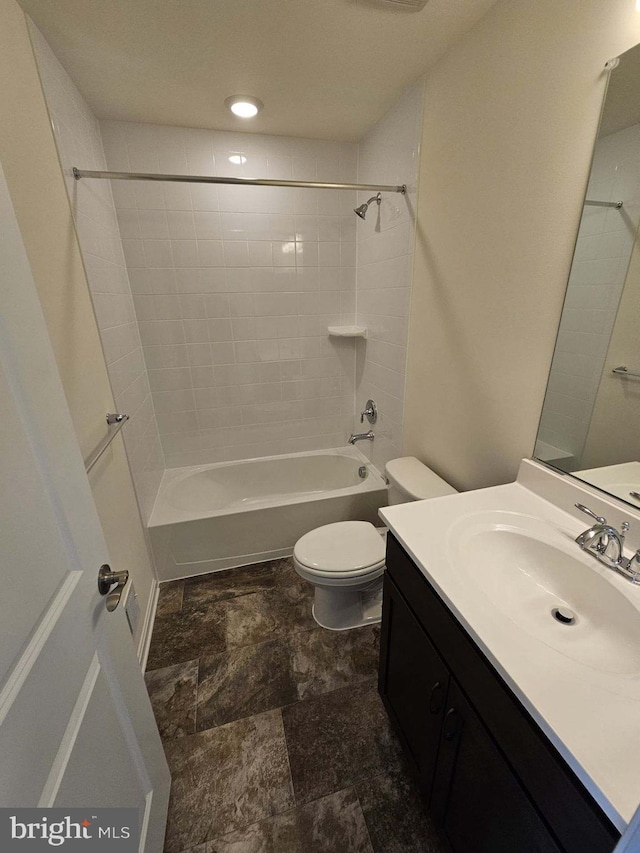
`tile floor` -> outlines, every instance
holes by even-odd
[[[312,588],[295,574],[289,558],[162,585],[150,651],[146,681],[173,778],[165,853],[442,853],[444,846],[424,813],[378,695],[376,681],[379,640],[379,626],[336,633],[319,628],[311,616]]]

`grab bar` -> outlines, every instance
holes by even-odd
[[[631,371],[625,366],[622,365],[612,369],[612,372],[617,375],[633,377],[640,378],[640,372]]]
[[[115,437],[129,419],[129,414],[109,413],[105,416],[108,427],[108,431],[106,436],[88,457],[85,461],[85,469],[88,474],[111,443]]]

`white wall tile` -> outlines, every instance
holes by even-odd
[[[172,243],[168,239],[164,240],[160,239],[147,239],[143,241],[144,252],[144,256],[146,260],[146,266],[150,268],[156,267],[159,268],[171,268],[174,262],[172,256]],[[127,264],[129,264],[129,255],[127,255]],[[138,265],[136,256],[136,265]],[[186,264],[178,264],[181,266]]]
[[[351,427],[353,400],[344,390],[352,391],[356,352],[352,343],[341,349],[330,345],[326,332],[327,323],[340,321],[344,304],[353,314],[356,258],[355,193],[345,194],[246,187],[159,184],[117,196],[145,353],[168,465],[207,461],[213,448],[226,459],[297,450],[305,442],[310,449],[345,443]],[[149,151],[149,166],[193,173],[315,178],[320,173],[328,180],[356,180],[357,146],[351,145],[103,121],[106,156],[122,163],[126,150],[134,150],[138,169],[145,171],[144,152]],[[318,343],[312,350],[302,346],[311,326]],[[229,163],[228,157],[241,151],[248,161],[239,167]],[[324,406],[312,411],[307,406],[313,395],[321,395]],[[270,438],[264,431],[270,423],[278,424]]]
[[[224,261],[223,244],[221,240],[199,239],[197,242],[198,249],[199,265],[202,267],[221,267],[225,266]]]
[[[197,241],[195,240],[171,240],[170,247],[169,263],[159,263],[154,265],[159,266],[170,266],[172,256],[174,267],[179,268],[189,267],[191,268],[200,267]]]
[[[348,217],[341,221],[341,273],[355,266],[353,280],[354,290],[342,295],[342,311],[353,309],[357,322],[368,327],[368,340],[358,348],[355,415],[364,409],[367,399],[373,398],[378,406],[379,418],[374,430],[376,437],[374,442],[360,447],[381,471],[388,460],[402,454],[403,430],[404,381],[407,345],[409,304],[415,235],[415,192],[406,195],[384,194],[379,208],[374,202],[369,208],[366,220]],[[417,185],[417,169],[422,119],[424,82],[420,81],[407,91],[359,144],[358,182]],[[353,255],[352,245],[348,238],[354,228],[357,234],[357,262]],[[367,201],[373,193],[360,194],[358,203]],[[353,424],[360,431],[359,417]]]
[[[196,227],[193,212],[186,210],[167,210],[166,215],[168,231],[168,236],[173,239],[178,240],[195,240],[197,235]]]
[[[219,240],[223,235],[221,216],[218,212],[195,210],[193,214],[194,221],[195,237],[199,240]]]
[[[363,370],[359,371],[358,400],[376,392],[383,402],[384,424],[377,446],[386,449],[374,459],[382,466],[388,452],[399,452],[409,289],[414,226],[404,198],[386,198],[378,217],[358,224],[352,210],[358,201],[355,193],[199,185],[141,185],[114,192],[153,394],[158,398],[159,427],[168,465],[234,458],[343,444],[352,425],[356,376],[354,342],[332,342],[325,333],[328,323],[355,321],[356,312],[371,329]],[[355,145],[103,121],[102,126],[107,162],[143,170],[331,180],[415,183],[415,158],[422,103],[422,85],[409,91],[359,146]],[[240,151],[248,161],[237,167],[227,159]],[[356,285],[361,294],[356,307]]]

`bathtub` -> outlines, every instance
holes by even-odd
[[[165,470],[149,523],[149,532],[160,581],[171,580],[291,555],[297,538],[317,526],[343,520],[363,520],[378,524],[377,509],[387,503],[386,484],[378,472],[356,447],[343,448]],[[367,470],[364,479],[358,474],[362,465]]]

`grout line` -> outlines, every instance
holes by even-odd
[[[196,734],[215,729],[276,711],[282,711],[300,704],[322,699],[336,692],[350,687],[350,683],[346,683],[329,690],[296,699],[286,704],[269,708],[221,723],[215,724],[199,731],[196,727]],[[270,642],[280,641],[288,645],[289,635],[280,635],[273,638],[245,646],[236,646],[214,654],[222,656],[229,654],[234,650],[246,649],[260,646]],[[354,683],[361,685],[369,681],[375,686],[376,673],[358,680]],[[297,632],[295,634],[307,633],[316,630],[312,628]],[[198,687],[200,683],[199,677],[200,665],[200,658],[198,658]],[[186,664],[195,659],[183,662]]]
[[[298,807],[297,799],[293,779],[291,764],[289,747],[284,722],[284,716],[280,708],[279,711],[281,721],[286,758],[289,775],[289,781],[294,805],[294,809]]]
[[[365,827],[369,841],[372,853],[376,853],[376,849],[373,840],[365,812],[364,811],[357,789],[354,782],[351,787],[352,787],[358,804],[360,808]],[[382,774],[376,774],[379,775],[384,775]]]
[[[194,702],[194,728],[193,735],[198,733],[197,723],[198,711],[198,692],[200,684],[200,655],[197,659],[196,674],[196,680]]]

